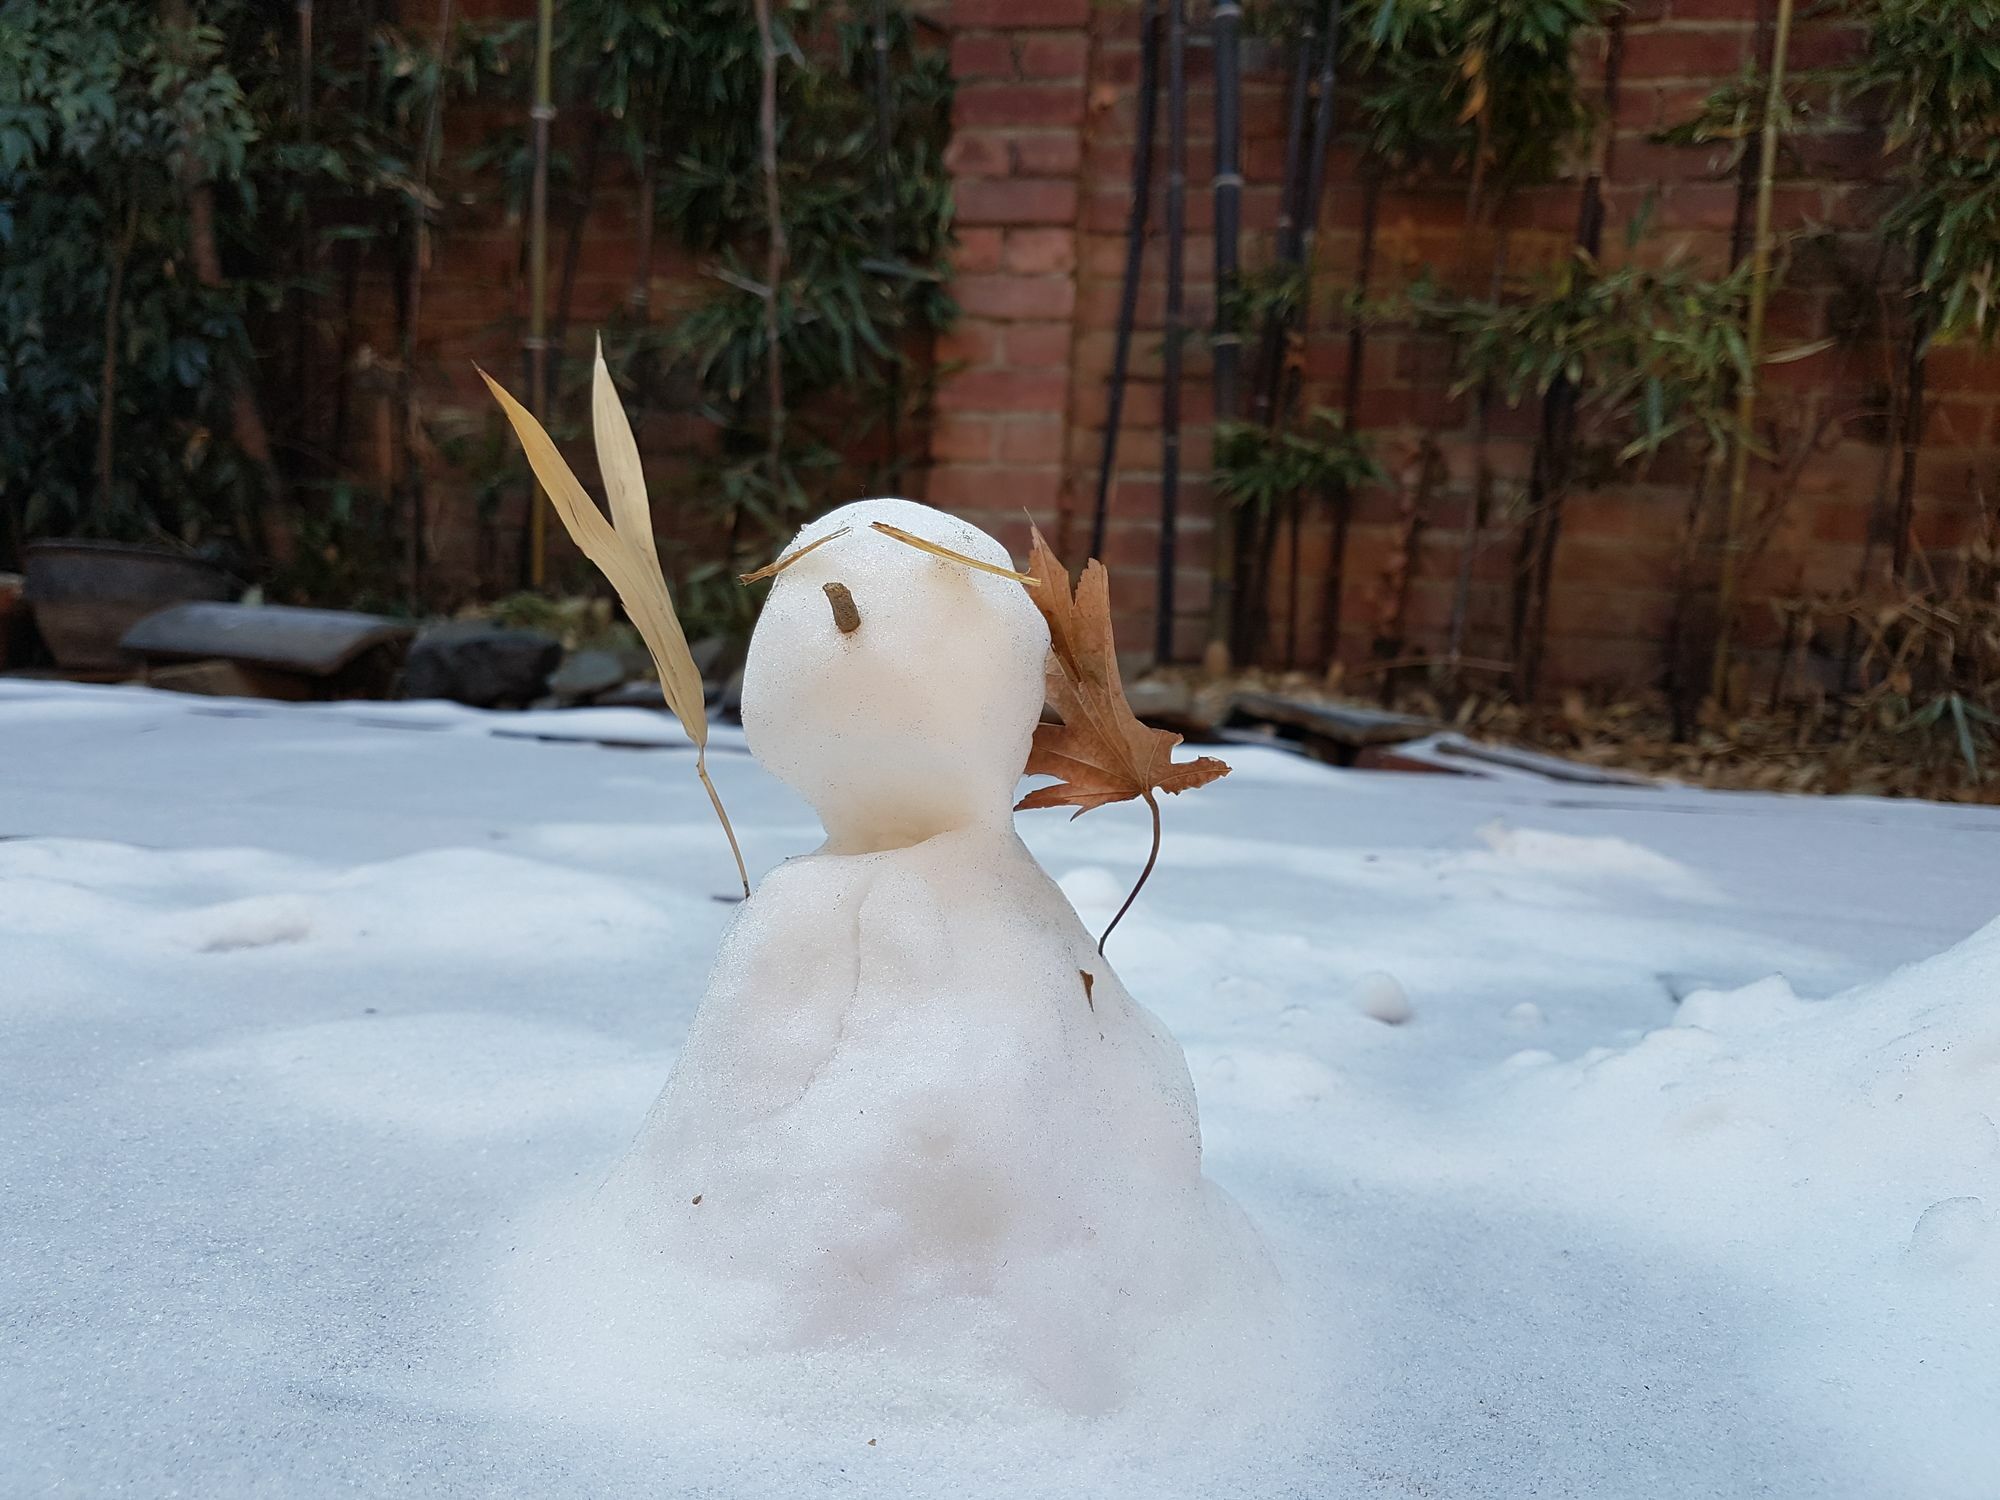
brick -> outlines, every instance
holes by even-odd
[[[944,166],[957,178],[999,178],[1013,175],[1015,166],[1014,144],[1007,132],[987,130],[960,131],[954,135],[944,154]]]
[[[961,31],[977,28],[1012,29],[1083,27],[1090,22],[1091,0],[951,0],[948,24]]]
[[[954,202],[958,220],[966,224],[1070,224],[1075,220],[1077,204],[1076,183],[1055,179],[963,179],[955,185]]]
[[[952,292],[961,309],[970,316],[1010,321],[1035,321],[1068,319],[1076,308],[1076,289],[1070,278],[1049,276],[961,275],[952,284]]]
[[[1084,76],[1089,59],[1089,40],[1079,32],[1029,36],[1018,44],[1019,65],[1022,76],[1029,78],[1054,79],[1080,78]]]
[[[1866,51],[1866,35],[1862,27],[1850,24],[1818,24],[1801,26],[1788,47],[1787,67],[1789,71],[1822,70],[1850,64],[1858,60]]]
[[[980,466],[947,466],[933,471],[930,487],[931,503],[946,509],[1018,515],[1023,507],[1033,510],[1044,505],[1053,509],[1061,490],[1061,471],[1054,468],[1007,468]]]
[[[1061,413],[1066,403],[1069,388],[1066,374],[1061,371],[994,369],[964,371],[946,379],[936,400],[940,410],[959,412],[1016,413]]]
[[[977,83],[961,86],[956,93],[953,112],[955,127],[1002,126],[1035,127],[1075,126],[1081,124],[1084,114],[1084,95],[1081,87],[1065,84]]]
[[[1080,133],[1073,129],[1017,134],[1010,143],[1010,166],[1015,175],[1034,177],[1060,177],[1074,175],[1081,166],[1082,146]]]
[[[1074,269],[1076,262],[1074,230],[1066,229],[1015,229],[1007,231],[1003,251],[1003,266],[1010,271],[1027,274],[1066,273]]]
[[[998,432],[996,422],[982,416],[952,414],[939,417],[931,431],[930,452],[934,462],[983,464],[990,461],[997,452]]]
[[[962,80],[992,78],[1010,78],[1016,76],[1015,46],[1007,36],[986,32],[975,32],[956,35],[951,44],[950,63],[953,77]]]
[[[1019,420],[1002,423],[998,428],[999,456],[1003,462],[1031,465],[1054,465],[1060,463],[1062,457],[1064,430],[1060,418]]]
[[[1002,346],[1004,364],[1014,368],[1068,368],[1071,344],[1071,329],[1067,323],[1005,325]]]
[[[961,276],[1000,270],[1004,241],[1004,232],[997,228],[975,227],[960,227],[957,233],[957,250],[952,263]]]
[[[985,366],[999,363],[1000,334],[997,325],[962,319],[958,324],[938,337],[934,349],[935,357],[939,362],[971,366]]]
[[[1750,35],[1748,27],[1667,27],[1633,32],[1625,38],[1621,77],[1635,81],[1662,78],[1719,78],[1736,73],[1746,53]]]

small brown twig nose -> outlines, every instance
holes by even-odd
[[[829,601],[837,628],[844,634],[852,633],[859,628],[861,620],[850,590],[841,582],[829,582],[822,586]]]

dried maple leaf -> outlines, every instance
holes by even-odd
[[[1033,528],[1029,573],[1037,582],[1029,594],[1048,622],[1051,644],[1045,691],[1064,722],[1037,726],[1025,774],[1056,776],[1056,784],[1034,789],[1016,805],[1019,810],[1070,806],[1074,815],[1115,802],[1143,799],[1152,813],[1153,849],[1134,889],[1100,939],[1099,949],[1134,901],[1157,860],[1161,829],[1157,793],[1177,794],[1220,778],[1230,767],[1211,756],[1177,763],[1171,757],[1182,736],[1144,725],[1134,716],[1122,687],[1112,635],[1108,575],[1101,562],[1091,559],[1072,593],[1067,573],[1038,530]]]

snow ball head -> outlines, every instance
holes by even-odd
[[[1047,627],[1022,584],[929,554],[870,527],[877,520],[996,567],[1014,566],[1000,543],[967,522],[915,502],[884,498],[849,503],[801,529],[785,554],[831,539],[777,574],[750,643],[742,690],[742,718],[752,751],[765,766],[812,803],[829,833],[829,852],[859,852],[911,844],[949,830],[1006,820],[1042,706]]]

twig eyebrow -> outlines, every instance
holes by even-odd
[[[932,555],[955,562],[976,570],[1015,581],[1032,588],[1038,586],[1039,580],[1033,576],[976,559],[881,521],[870,523],[871,529]]]
[[[787,554],[765,567],[739,576],[739,584],[748,585],[773,577],[818,548],[849,533],[851,528],[843,527]]]

